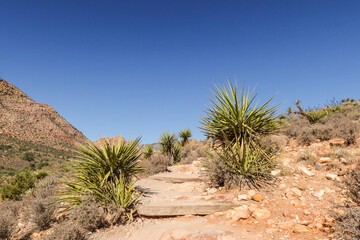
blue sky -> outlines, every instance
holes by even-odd
[[[155,142],[163,130],[177,132],[186,127],[191,128],[195,138],[204,138],[199,130],[199,118],[210,103],[212,84],[236,77],[239,84],[245,83],[247,87],[257,87],[260,101],[275,95],[275,103],[283,103],[283,110],[297,99],[301,99],[304,106],[315,106],[326,103],[334,97],[339,100],[346,97],[359,98],[360,82],[360,1],[304,0],[265,1],[189,0],[144,1],[74,0],[53,1],[45,0],[0,0],[1,19],[0,24],[0,76],[20,88],[36,101],[49,104],[90,139],[95,140],[101,136],[113,136],[121,134],[126,138],[142,135],[144,143]]]

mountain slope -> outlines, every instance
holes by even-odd
[[[58,148],[71,148],[75,142],[85,143],[87,139],[80,131],[75,128],[62,117],[50,106],[46,104],[37,103],[24,93],[13,85],[0,78],[0,135],[15,137],[20,140],[37,143]]]

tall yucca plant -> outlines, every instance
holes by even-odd
[[[190,129],[189,128],[185,128],[185,129],[179,132],[179,135],[182,141],[182,144],[185,145],[186,145],[189,139],[190,138],[192,137],[192,133]]]
[[[167,131],[163,131],[162,134],[159,139],[160,149],[162,153],[168,155],[168,156],[172,156],[173,155],[173,151],[176,141],[177,143],[177,139],[175,135],[176,134],[165,132]]]
[[[278,128],[276,113],[278,106],[270,106],[271,98],[267,100],[264,104],[260,105],[254,102],[256,98],[256,94],[252,91],[245,92],[244,86],[240,94],[236,83],[235,85],[229,82],[223,87],[215,85],[213,91],[214,99],[210,99],[212,104],[210,108],[204,111],[206,116],[200,118],[202,126],[200,128],[207,137],[215,141],[219,141],[223,143],[225,140],[224,135],[230,141],[234,141],[236,135],[238,136],[240,143],[244,142],[255,141],[258,136],[271,133]]]
[[[100,148],[90,142],[87,146],[80,145],[77,154],[77,159],[73,165],[74,173],[71,180],[65,180],[66,186],[60,194],[60,201],[64,201],[68,203],[70,208],[81,203],[84,198],[90,197],[105,205],[112,204],[122,208],[127,211],[138,199],[133,197],[136,191],[134,187],[133,176],[145,170],[139,164],[139,158],[141,154],[139,146],[140,138],[137,138],[133,141],[123,142],[119,141],[117,145],[104,142]]]

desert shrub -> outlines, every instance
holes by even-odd
[[[31,188],[35,187],[35,182],[33,177],[29,171],[25,171],[17,174],[15,176],[10,182],[9,184],[6,184],[1,187],[0,191],[0,195],[3,200],[7,199],[12,200],[20,200],[21,198],[21,194],[26,193],[24,192]]]
[[[207,153],[207,149],[208,151],[210,147],[209,142],[205,141],[198,141],[194,139],[195,140],[191,140],[183,147],[182,151],[183,153],[182,155],[181,162],[185,164],[189,164],[193,162],[194,161],[199,160],[199,158],[204,158],[208,156]]]
[[[22,159],[26,161],[31,162],[35,160],[35,154],[32,152],[26,152],[23,156],[23,158]]]
[[[338,215],[336,219],[335,230],[337,237],[336,239],[343,240],[351,240],[360,239],[360,207],[350,207],[344,209],[346,214],[342,215]]]
[[[268,134],[273,132],[279,128],[276,113],[278,106],[270,107],[271,98],[261,105],[255,104],[256,95],[253,95],[254,91],[246,93],[243,87],[240,95],[236,83],[235,85],[230,82],[224,87],[215,85],[213,93],[215,98],[211,99],[212,106],[204,111],[205,116],[200,118],[202,126],[200,128],[207,138],[217,141],[223,142],[229,140],[230,142],[236,140],[234,139],[239,137],[240,145],[243,141],[247,143],[250,139],[254,142],[258,136]]]
[[[227,187],[236,186],[239,181],[238,180],[235,175],[231,173],[226,165],[221,159],[217,158],[211,158],[205,161],[204,162],[204,171],[201,173],[208,179],[209,185],[210,185],[214,187]]]
[[[20,206],[21,205],[17,202],[4,202],[0,204],[0,239],[11,239],[12,233],[14,232],[16,225],[18,217],[18,213]]]
[[[141,155],[139,144],[141,138],[138,138],[133,141],[119,141],[117,146],[104,142],[102,146],[98,147],[91,143],[87,146],[80,146],[78,153],[78,160],[73,166],[75,173],[72,175],[73,181],[69,179],[65,181],[66,186],[60,196],[60,200],[69,203],[68,208],[70,209],[79,205],[86,199],[89,198],[105,206],[110,205],[116,206],[131,218],[134,206],[139,197],[135,197],[136,193],[134,185],[133,177],[144,170],[140,165],[139,159]]]
[[[192,136],[191,130],[189,128],[185,128],[185,129],[179,132],[179,135],[181,139],[181,142],[183,146],[187,144],[189,140]]]
[[[102,207],[94,202],[90,201],[85,201],[78,207],[72,210],[68,217],[68,221],[69,221],[76,224],[80,226],[87,231],[92,232],[98,229],[109,226],[109,222],[107,221],[106,214],[107,210],[106,210]]]
[[[359,205],[360,205],[360,166],[356,166],[358,167],[356,168],[349,173],[346,178],[345,183],[348,187],[349,191],[349,194],[352,200]]]
[[[340,112],[336,112],[321,119],[315,124],[311,124],[305,120],[303,116],[293,117],[287,118],[284,128],[281,132],[289,137],[296,138],[300,143],[305,144],[310,144],[316,141],[316,140],[325,141],[335,138],[341,138],[345,140],[348,145],[355,143],[360,131],[359,124],[353,121],[347,117],[345,113]]]
[[[167,171],[167,167],[171,165],[171,159],[167,156],[158,153],[154,153],[149,159],[142,161],[142,165],[146,170],[146,174],[149,175],[153,175],[162,172]]]
[[[316,157],[313,153],[313,152],[309,150],[307,150],[300,152],[298,155],[298,157],[297,161],[300,162],[302,161],[306,163],[307,164],[314,166],[316,165],[317,161]]]
[[[55,225],[52,229],[51,233],[47,236],[46,235],[46,240],[86,240],[88,239],[86,230],[84,229],[76,223],[66,222],[67,223],[63,223]]]
[[[31,208],[30,206],[31,216],[31,220],[36,226],[38,230],[44,230],[49,228],[51,224],[54,220],[55,205],[45,199],[39,198],[31,202]]]
[[[265,151],[271,151],[278,152],[284,150],[289,140],[287,136],[283,135],[269,135],[262,137],[259,142],[261,146]]]
[[[146,145],[145,150],[144,148],[143,155],[145,159],[146,159],[150,158],[153,154],[154,150],[152,145]]]

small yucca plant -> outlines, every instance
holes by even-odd
[[[160,137],[159,139],[160,149],[161,152],[166,155],[171,156],[173,155],[173,151],[175,143],[177,142],[177,138],[176,138],[175,134],[164,131]]]
[[[139,199],[134,197],[135,192],[133,176],[145,170],[139,164],[139,158],[141,155],[139,144],[141,138],[137,138],[133,141],[121,142],[120,140],[117,145],[105,141],[101,147],[96,147],[93,143],[89,143],[88,146],[79,145],[77,160],[73,165],[75,172],[72,176],[72,179],[68,179],[63,182],[67,185],[60,194],[60,201],[68,203],[68,209],[78,205],[85,199],[90,197],[101,204],[106,205],[111,204],[121,208],[126,212],[131,211],[131,207]]]
[[[276,113],[278,106],[270,106],[271,98],[267,100],[264,104],[260,105],[254,102],[256,97],[254,91],[245,93],[244,86],[240,94],[236,83],[235,85],[230,82],[229,81],[225,87],[215,85],[213,93],[214,95],[214,99],[210,99],[212,104],[210,108],[205,111],[205,116],[200,118],[202,126],[200,128],[206,136],[214,141],[219,141],[224,144],[225,137],[230,141],[234,141],[237,135],[241,144],[243,142],[248,143],[250,139],[254,142],[261,135],[272,133],[279,128]]]
[[[179,142],[178,142],[174,145],[173,152],[173,159],[174,163],[176,163],[180,162],[182,155],[182,144]]]
[[[179,132],[179,135],[181,139],[182,145],[186,145],[188,142],[189,138],[193,137],[192,136],[192,133],[190,129],[189,128],[185,128],[185,129]]]
[[[146,146],[143,152],[143,155],[145,159],[149,159],[153,154],[154,150],[153,151],[153,146],[151,145],[146,145]]]

